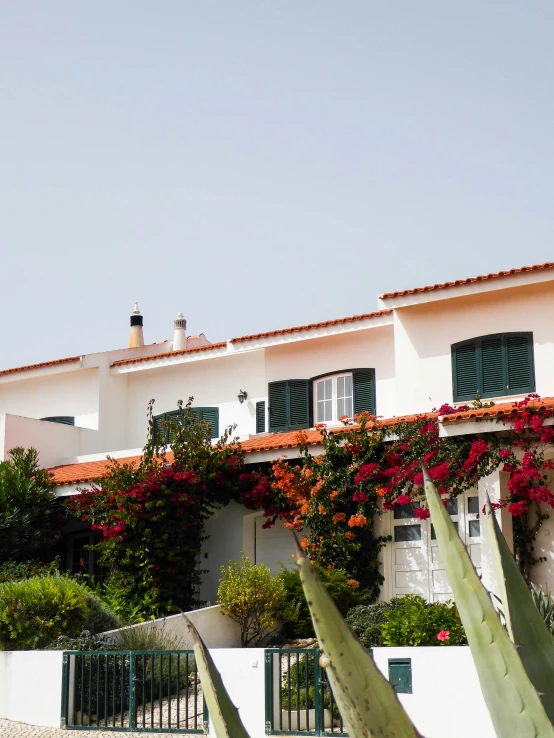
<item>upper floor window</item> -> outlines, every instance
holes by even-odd
[[[346,415],[350,417],[365,411],[375,415],[375,369],[351,369],[333,374],[305,379],[295,379],[270,382],[268,390],[269,431],[274,432],[312,427],[316,423],[331,423]]]
[[[171,443],[173,439],[172,425],[180,421],[178,420],[184,416],[177,410],[155,415],[153,421],[153,432],[155,440],[160,444],[167,445]],[[202,420],[208,423],[210,428],[210,436],[213,440],[219,438],[219,407],[192,407],[191,409],[197,418]]]
[[[314,380],[313,386],[314,394],[314,414],[316,423],[323,423],[336,422],[343,416],[353,417],[353,378],[351,373],[336,375]]]
[[[454,402],[472,400],[478,395],[482,398],[527,394],[535,391],[533,351],[533,333],[515,333],[494,334],[471,339],[457,343],[452,346],[453,395]]]

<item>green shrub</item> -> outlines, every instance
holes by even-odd
[[[32,448],[26,450],[18,446],[9,452],[9,458],[0,462],[0,562],[9,561],[48,560],[59,534],[64,515],[64,503],[62,499],[52,494],[52,483],[47,471],[40,468],[38,452]]]
[[[230,561],[228,567],[221,566],[222,575],[217,595],[222,614],[226,615],[239,624],[241,631],[241,647],[257,646],[276,627],[278,614],[282,609],[285,598],[285,589],[281,575],[272,576],[269,568],[262,564],[256,565],[242,553],[241,561]]]
[[[554,635],[554,597],[551,592],[544,593],[536,584],[531,584],[530,589],[533,600],[547,628],[552,635]]]
[[[467,643],[466,636],[457,610],[453,602],[444,602],[428,603],[422,597],[415,595],[407,595],[399,599],[398,607],[385,613],[385,622],[382,626],[383,646],[425,646],[448,645],[463,645]],[[446,640],[441,641],[437,636],[441,631],[445,631],[449,634]]]
[[[117,647],[122,650],[145,651],[156,651],[177,650],[183,648],[179,640],[164,630],[151,624],[145,624],[144,626],[123,628],[116,633],[115,643]]]
[[[5,582],[18,581],[38,576],[53,576],[58,574],[60,569],[60,560],[57,556],[54,560],[48,563],[43,563],[37,560],[18,562],[10,559],[0,564],[0,584]]]
[[[72,637],[61,635],[54,641],[46,647],[46,650],[80,651],[117,650],[117,645],[109,642],[103,636],[99,636],[91,633],[87,630],[82,630],[78,637]]]
[[[6,582],[0,585],[0,650],[28,650],[44,648],[62,634],[73,637],[78,635],[89,614],[86,591],[74,580],[60,576],[34,577],[20,582]]]
[[[280,614],[281,619],[285,621],[282,631],[283,638],[309,638],[314,636],[313,625],[303,591],[298,570],[284,570],[280,572],[286,592],[284,604]],[[330,570],[316,567],[316,571],[327,591],[344,617],[350,609],[367,601],[368,594],[349,585],[349,576],[345,571],[334,569]]]
[[[101,601],[117,619],[117,624],[111,628],[140,623],[154,619],[157,615],[158,607],[162,604],[166,612],[171,610],[171,603],[159,603],[153,596],[141,591],[131,582],[126,581],[124,576],[118,572],[114,572],[101,584],[90,580],[87,585],[99,601]]]
[[[122,619],[109,608],[107,604],[100,599],[95,593],[85,589],[87,600],[88,615],[83,628],[92,634],[96,634],[119,628],[122,624]]]
[[[351,609],[348,613],[346,619],[350,627],[357,636],[361,642],[366,648],[383,646],[382,627],[386,620],[387,613],[391,612],[398,608],[401,604],[401,598],[393,598],[390,602],[380,601],[371,605],[359,605]]]

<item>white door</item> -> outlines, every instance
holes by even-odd
[[[391,596],[401,596],[407,594],[419,594],[431,602],[451,599],[452,595],[432,525],[430,520],[421,521],[415,516],[413,504],[397,508],[392,515],[392,577]],[[447,509],[463,541],[479,574],[480,572],[481,546],[479,512],[479,498],[476,490],[471,490],[447,502]]]
[[[255,518],[255,550],[254,559],[256,564],[264,563],[270,570],[272,574],[277,573],[282,566],[289,569],[294,567],[293,553],[297,550],[293,534],[291,530],[284,527],[283,521],[278,521],[275,525],[270,528],[264,529],[263,526],[267,519],[261,516]],[[301,539],[301,534],[297,534]]]

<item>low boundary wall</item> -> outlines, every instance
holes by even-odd
[[[60,727],[63,651],[15,651],[13,652],[0,652],[0,718],[49,727]]]

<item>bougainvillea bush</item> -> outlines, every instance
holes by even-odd
[[[345,418],[342,432],[330,432],[321,425],[323,455],[310,455],[304,432],[299,431],[300,461],[280,459],[273,465],[269,482],[253,487],[244,502],[253,509],[264,509],[269,527],[279,520],[303,534],[301,543],[313,562],[324,568],[334,567],[348,572],[352,586],[368,591],[371,600],[376,600],[383,579],[378,554],[389,539],[375,535],[374,527],[377,516],[401,506],[417,503],[414,514],[422,520],[430,517],[423,500],[422,462],[445,500],[477,486],[478,480],[498,469],[508,473],[509,498],[496,505],[506,507],[514,517],[514,547],[522,572],[528,577],[533,562],[532,541],[554,502],[554,497],[548,488],[554,466],[547,456],[553,451],[554,429],[548,422],[553,413],[541,403],[537,395],[531,395],[513,406],[515,415],[504,419],[507,433],[440,437],[438,417],[469,409],[444,405],[432,414],[398,421],[388,426],[365,414],[353,419]]]
[[[240,446],[230,438],[232,429],[228,429],[216,443],[212,446],[209,425],[198,419],[191,409],[192,397],[171,424],[171,453],[166,453],[153,436],[152,402],[149,407],[150,434],[142,459],[137,466],[111,461],[109,472],[100,485],[82,491],[68,503],[75,515],[92,524],[93,530],[102,532],[103,539],[95,546],[100,555],[100,564],[116,575],[122,589],[128,588],[134,599],[141,594],[156,605],[160,614],[176,608],[189,609],[198,604],[197,593],[202,573],[198,566],[206,519],[219,507],[240,496],[250,483],[255,484],[256,474],[242,478],[243,456]]]

